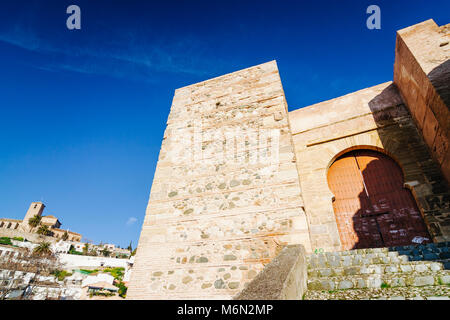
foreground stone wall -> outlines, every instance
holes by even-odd
[[[277,255],[281,247],[287,244],[302,244],[310,251],[309,233],[304,210],[287,114],[287,107],[276,63],[273,61],[176,90],[171,109],[157,166],[128,291],[127,299],[228,299],[237,293],[269,262]]]
[[[402,168],[406,187],[410,188],[432,236],[434,241],[444,241],[449,239],[450,231],[448,226],[450,221],[449,213],[450,199],[448,186],[439,169],[439,164],[433,161],[426,145],[396,87],[393,83],[389,82],[355,92],[344,96],[290,112],[289,115],[296,154],[302,192],[310,227],[312,248],[327,251],[337,251],[342,249],[332,204],[333,195],[328,186],[327,177],[328,168],[338,156],[354,149],[373,149],[391,156]]]
[[[236,295],[235,300],[301,300],[307,289],[307,259],[303,245],[292,245],[284,248],[277,257],[270,262],[247,286],[243,291]]]
[[[429,149],[434,159],[438,162],[441,170],[449,183],[450,181],[450,150],[449,146],[450,138],[450,24],[439,28],[433,20],[428,20],[424,22],[398,31],[396,45],[396,55],[394,69],[394,81],[397,86],[426,142]]]

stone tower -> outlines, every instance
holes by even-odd
[[[237,293],[270,261],[275,257],[283,244],[303,244],[307,251],[311,251],[308,227],[302,199],[285,98],[276,62],[272,61],[176,90],[169,115],[140,238],[127,296],[131,299],[228,299]]]
[[[21,224],[21,228],[25,231],[29,231],[30,227],[28,223],[29,219],[36,215],[41,216],[45,207],[45,205],[41,202],[32,202]]]

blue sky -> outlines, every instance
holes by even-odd
[[[0,3],[0,216],[22,219],[31,201],[43,201],[47,207],[44,213],[59,216],[65,228],[79,232],[95,243],[108,242],[125,247],[131,240],[136,247],[144,216],[160,146],[174,91],[177,88],[268,61],[276,58],[290,110],[329,99],[392,79],[396,30],[432,18],[440,25],[449,23],[450,1],[281,1],[217,1],[99,1],[64,0],[46,1],[5,0]],[[381,30],[367,30],[366,25],[366,7],[375,3],[381,7]],[[81,30],[67,30],[66,25],[66,9],[71,3],[81,7]]]

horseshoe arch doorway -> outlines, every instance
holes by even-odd
[[[371,150],[355,150],[344,154],[336,159],[330,167],[327,174],[328,184],[334,196],[333,206],[343,250],[397,246],[431,242],[429,233],[414,198],[409,190],[404,187],[402,170],[396,162],[385,154]]]

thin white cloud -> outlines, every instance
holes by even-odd
[[[89,46],[56,46],[44,38],[40,37],[29,27],[16,24],[12,29],[0,32],[0,41],[30,51],[45,55],[51,55],[49,62],[45,65],[33,66],[40,69],[51,71],[59,71],[63,70],[87,74],[97,74],[110,76],[118,78],[129,78],[154,82],[151,76],[153,72],[181,73],[208,78],[224,72],[229,62],[221,61],[217,56],[212,59],[208,57],[206,44],[193,37],[186,37],[170,42],[149,40],[128,34],[119,36],[123,41],[119,47],[116,43],[102,43],[94,48]]]
[[[133,217],[132,217],[128,218],[128,219],[126,223],[127,226],[131,226],[132,225],[136,222],[137,222],[137,218]]]

